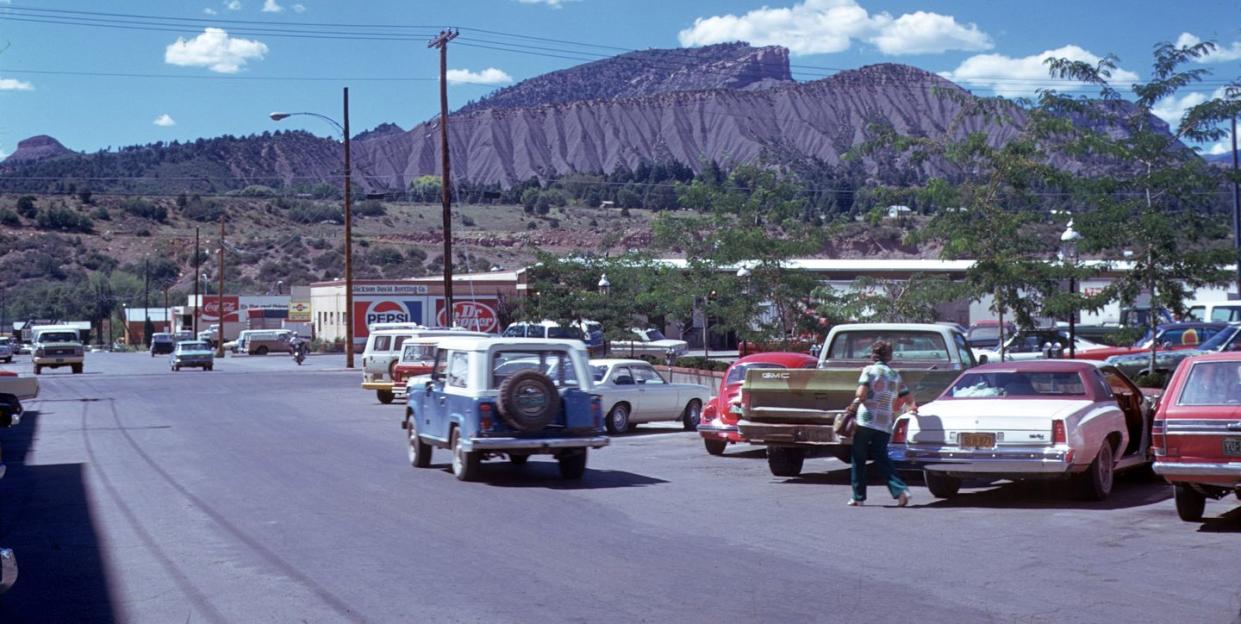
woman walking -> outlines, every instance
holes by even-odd
[[[887,484],[888,490],[901,507],[907,505],[909,500],[908,488],[893,469],[888,453],[888,445],[896,415],[902,407],[907,407],[910,413],[917,414],[917,406],[910,391],[904,384],[899,374],[888,365],[892,357],[892,346],[881,339],[871,346],[871,364],[862,370],[854,403],[849,409],[856,409],[857,427],[852,439],[852,466],[851,473],[852,495],[848,505],[861,506],[866,499],[867,481],[867,461],[872,460]]]

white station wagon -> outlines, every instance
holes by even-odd
[[[681,421],[686,430],[696,430],[700,420],[702,408],[711,397],[711,389],[703,385],[670,383],[650,364],[642,360],[614,359],[596,359],[589,362],[595,384],[594,392],[602,396],[602,404],[606,414],[605,423],[610,434],[630,430],[639,423],[662,421]]]
[[[987,481],[1044,478],[1070,479],[1084,498],[1102,500],[1111,493],[1115,472],[1149,466],[1153,406],[1133,383],[1113,366],[1081,360],[1041,360],[989,364],[964,371],[939,398],[921,407],[918,415],[903,415],[896,423],[889,449],[892,460],[899,468],[923,470],[930,493],[942,499],[956,495],[964,479]]]

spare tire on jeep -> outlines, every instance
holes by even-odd
[[[511,375],[502,382],[498,390],[499,413],[504,422],[519,430],[530,432],[540,430],[552,423],[560,408],[560,396],[550,377],[536,370],[523,370]]]

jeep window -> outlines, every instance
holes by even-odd
[[[375,340],[374,347],[374,352],[385,352],[390,350],[391,341],[391,337],[385,335],[383,336],[377,336]]]
[[[38,343],[69,342],[78,342],[78,333],[71,331],[50,331],[40,333],[38,339]]]
[[[548,375],[558,388],[570,385],[578,386],[577,371],[573,367],[569,354],[563,351],[535,351],[527,349],[525,350],[508,350],[496,352],[492,355],[490,388],[497,388],[511,375],[522,370],[534,369]],[[561,362],[568,362],[562,367]]]
[[[874,342],[883,339],[893,346],[893,361],[905,360],[924,361],[952,361],[941,334],[923,331],[871,331],[844,331],[834,337],[828,351],[828,359],[859,360],[869,360],[871,347]]]
[[[660,374],[649,366],[634,366],[632,369],[637,383],[643,385],[660,385],[666,383]]]
[[[433,368],[432,377],[433,381],[437,381],[442,382],[445,378],[448,367],[447,361],[449,352],[443,351],[442,350],[437,353]]]
[[[399,335],[394,337],[394,342],[392,348],[393,351],[399,351],[404,343],[410,336],[403,335]]]
[[[401,363],[430,361],[434,359],[436,351],[436,345],[424,343],[416,343],[414,344],[405,344],[401,357]]]
[[[447,385],[452,387],[465,388],[468,386],[468,354],[465,352],[453,352],[450,357],[448,365],[447,381]]]

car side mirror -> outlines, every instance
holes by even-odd
[[[989,360],[989,356],[985,354],[981,354],[977,359],[979,365],[987,364]]]

